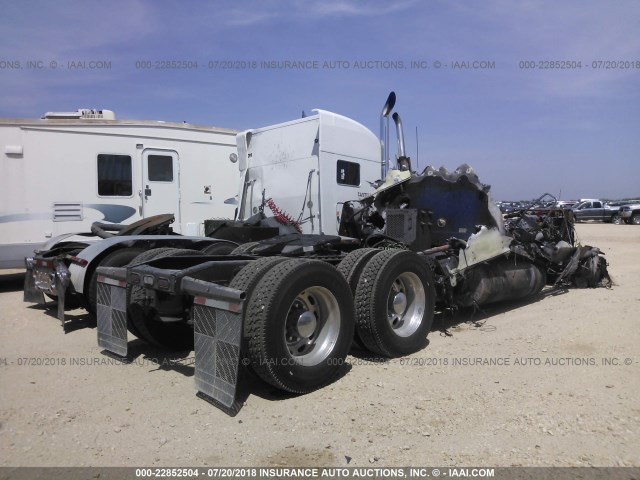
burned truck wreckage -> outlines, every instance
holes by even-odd
[[[489,186],[481,183],[472,167],[464,163],[453,172],[428,166],[420,175],[406,171],[391,171],[385,183],[378,188],[376,195],[359,202],[346,203],[339,234],[362,238],[365,246],[383,245],[387,248],[408,248],[417,252],[431,267],[438,300],[447,307],[475,307],[506,300],[514,300],[537,295],[547,284],[562,287],[582,287],[612,286],[606,262],[598,248],[578,245],[572,212],[558,208],[535,208],[540,199],[527,208],[508,214],[505,219],[490,198]]]
[[[425,347],[437,307],[451,310],[537,296],[546,285],[588,287],[611,284],[605,259],[597,248],[579,245],[570,212],[535,206],[508,214],[505,219],[490,197],[490,187],[481,183],[472,167],[463,164],[454,171],[429,167],[417,174],[405,152],[401,118],[394,112],[398,146],[395,168],[389,169],[389,117],[396,101],[393,91],[382,109],[380,138],[354,120],[322,109],[302,118],[240,133],[236,138],[237,154],[229,158],[239,169],[238,195],[230,200],[237,205],[234,219],[204,220],[205,236],[192,237],[151,232],[95,240],[59,238],[26,262],[25,301],[37,301],[44,294],[58,298],[58,316],[65,326],[64,301],[78,297],[97,318],[98,344],[111,354],[128,356],[128,331],[147,344],[174,350],[194,349],[196,386],[200,393],[229,409],[235,402],[240,365],[247,366],[264,381],[281,390],[304,394],[335,380],[354,342],[372,353],[388,357],[406,356]]]

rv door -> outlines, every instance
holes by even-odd
[[[144,218],[159,214],[171,214],[175,216],[174,230],[180,232],[180,200],[178,155],[176,151],[153,149],[144,149],[143,154],[143,184],[140,192]]]

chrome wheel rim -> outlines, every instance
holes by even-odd
[[[421,280],[415,273],[409,272],[405,272],[398,276],[391,285],[387,300],[387,317],[389,324],[396,335],[403,337],[407,337],[416,332],[422,322],[425,310],[426,300],[426,295],[424,287]]]
[[[316,365],[325,360],[333,351],[339,336],[341,320],[340,310],[336,297],[325,287],[314,286],[300,292],[289,307],[285,325],[285,340],[288,352],[297,364],[308,366]]]

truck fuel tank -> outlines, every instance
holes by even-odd
[[[456,304],[463,307],[487,304],[507,300],[513,300],[533,296],[540,292],[546,283],[546,273],[542,268],[521,257],[513,255],[508,257],[500,257],[474,266],[466,270],[464,276],[464,281],[458,284],[459,289],[454,298]]]

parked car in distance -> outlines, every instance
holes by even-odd
[[[526,208],[531,204],[521,201],[503,201],[495,203],[500,208],[501,213],[505,214],[513,212],[521,209]]]
[[[576,221],[586,221],[591,220],[607,222],[616,224],[620,224],[622,220],[620,216],[620,207],[609,205],[609,204],[597,199],[586,199],[571,207]]]
[[[631,204],[624,205],[619,208],[619,215],[622,220],[627,223],[630,224],[640,225],[640,203],[633,203]]]
[[[560,200],[556,202],[555,206],[556,208],[571,209],[579,202],[575,200]]]

